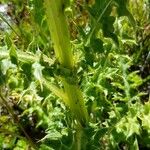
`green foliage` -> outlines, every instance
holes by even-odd
[[[16,0],[11,1],[3,0],[0,5],[6,4],[7,8],[8,14],[0,12],[1,21],[5,22],[6,26],[6,30],[0,31],[4,36],[0,36],[0,149],[7,149],[22,150],[26,149],[53,150],[99,150],[97,149],[106,150],[129,149],[134,150],[150,148],[150,122],[149,83],[150,79],[149,74],[149,12],[150,5],[148,0],[135,1],[119,0],[111,0],[71,1],[61,1],[63,5],[61,10],[63,14],[67,15],[71,38],[69,47],[64,53],[56,52],[56,44],[53,39],[51,31],[49,31],[49,25],[52,21],[47,21],[44,3],[44,0],[33,0],[21,2]],[[88,121],[83,123],[81,112],[86,108],[88,113]],[[57,33],[62,39],[61,44],[57,45],[58,49],[66,47],[63,41],[70,36],[66,34],[64,40],[61,33]],[[79,105],[69,99],[80,101]],[[64,64],[59,59],[58,54],[60,54]],[[63,29],[63,25],[59,24],[59,29]],[[85,108],[81,101],[85,101]],[[7,17],[11,17],[11,21]],[[70,54],[65,53],[68,51]]]

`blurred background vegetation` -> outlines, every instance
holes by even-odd
[[[109,0],[102,1],[100,0],[77,0],[71,3],[66,14],[68,18],[72,46],[76,64],[79,83],[82,90],[90,118],[88,126],[84,129],[85,141],[83,139],[83,149],[92,150],[146,150],[150,149],[150,89],[150,0],[129,0],[127,7],[132,15],[128,14],[126,16],[121,12],[126,11],[125,6],[119,7],[121,14],[116,14],[116,7],[112,7],[111,12],[106,12],[111,16],[103,17],[100,24],[96,22]],[[45,15],[45,11],[42,0],[26,0],[22,1],[16,0],[1,0],[0,3],[0,149],[5,150],[23,150],[28,149],[53,150],[71,150],[75,142],[75,131],[73,123],[74,122],[69,110],[60,99],[52,93],[50,87],[44,85],[41,80],[43,75],[49,82],[49,84],[53,83],[57,85],[61,85],[58,78],[57,61],[54,54],[53,44],[52,44]],[[136,25],[133,25],[135,19]],[[94,32],[91,34],[92,28]]]

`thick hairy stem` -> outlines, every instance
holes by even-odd
[[[71,50],[71,46],[69,33],[67,21],[64,12],[64,0],[45,0],[45,4],[47,20],[51,36],[52,41],[54,45],[54,48],[56,56],[61,66],[70,70],[71,72],[74,68],[73,55]],[[69,82],[65,76],[61,78],[64,88],[64,90],[68,98],[68,101],[65,103],[69,106],[75,117],[80,123],[85,124],[87,123],[87,111],[84,102],[83,97],[77,82],[76,82],[72,84]]]
[[[87,138],[85,134],[84,128],[83,128],[80,124],[76,125],[75,129],[76,127],[76,131],[74,137],[74,142],[72,146],[72,150],[86,150],[87,149],[86,145],[87,147],[87,142],[88,142]]]
[[[52,40],[54,44],[54,48],[56,56],[60,63],[62,65],[67,68],[73,68],[73,56],[72,56],[70,40],[68,27],[65,15],[64,14],[63,5],[63,0],[45,0],[46,12],[48,23],[51,35]]]

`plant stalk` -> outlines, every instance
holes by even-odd
[[[74,69],[73,54],[71,50],[71,46],[70,39],[69,31],[66,17],[64,11],[65,0],[45,0],[46,15],[49,28],[51,36],[52,41],[54,45],[54,50],[57,58],[61,66],[70,70],[71,71]],[[66,94],[68,98],[68,100],[66,103],[70,108],[72,112],[75,117],[75,119],[83,125],[84,124],[85,125],[88,121],[88,117],[87,110],[85,106],[83,96],[81,91],[79,87],[77,82],[73,83],[68,82],[67,77],[63,76],[61,79],[64,87],[64,91]],[[71,76],[74,81],[77,78],[74,78]]]

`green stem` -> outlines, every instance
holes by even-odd
[[[76,128],[76,132],[74,136],[75,138],[74,139],[74,143],[72,147],[73,150],[81,150],[82,148],[81,141],[82,143],[82,137],[83,131],[81,127],[82,126],[77,125]]]
[[[67,68],[73,68],[73,58],[71,50],[71,45],[70,40],[68,27],[65,15],[64,16],[63,4],[63,0],[45,0],[46,12],[49,28],[51,35],[52,40],[54,44],[55,53],[57,58],[62,65]]]
[[[79,124],[78,123],[75,127],[76,131],[74,137],[74,141],[72,146],[72,150],[86,150],[87,148],[87,141],[88,143],[87,137],[86,137],[84,128]]]
[[[58,87],[55,85],[51,83],[47,80],[43,78],[43,84],[51,91],[57,96],[62,99],[64,99],[62,100],[66,103],[68,103],[68,98],[64,92]]]
[[[70,37],[69,32],[68,26],[66,18],[64,11],[64,0],[45,0],[45,4],[47,20],[51,36],[51,38],[54,44],[54,48],[56,56],[61,66],[68,69],[72,71],[74,68],[73,55],[71,49]],[[66,77],[61,77],[64,88],[64,90],[68,98],[68,102],[67,102],[77,121],[78,121],[82,124],[86,124],[88,121],[88,117],[87,110],[84,103],[82,92],[81,92],[77,82],[73,84],[69,83]]]

